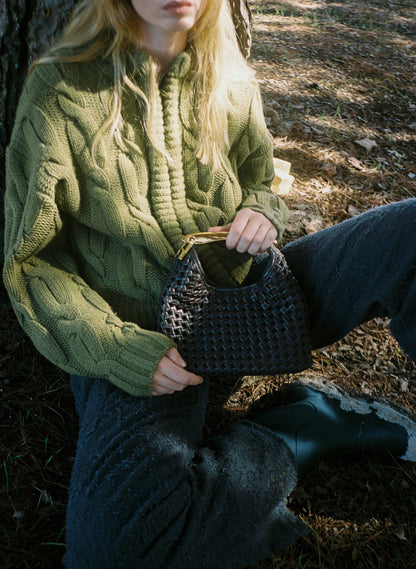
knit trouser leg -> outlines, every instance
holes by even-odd
[[[312,341],[315,348],[330,344],[341,338],[358,325],[374,317],[389,317],[391,331],[405,352],[416,362],[416,198],[377,208],[329,228],[290,243],[283,250],[289,265],[303,288],[310,308]]]
[[[304,534],[304,525],[286,510],[285,500],[296,480],[293,458],[286,445],[272,431],[249,422],[238,422],[227,432],[204,440],[203,433],[208,382],[172,395],[150,398],[132,397],[103,380],[72,377],[72,386],[80,419],[80,431],[75,463],[71,480],[67,522],[67,552],[63,560],[67,569],[193,569],[197,568],[224,569],[242,569],[271,555]]]

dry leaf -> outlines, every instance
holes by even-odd
[[[362,212],[361,210],[356,207],[352,205],[349,205],[347,209],[348,214],[353,217],[354,216],[360,215]]]
[[[26,516],[26,512],[22,510],[15,510],[12,517],[18,519],[24,518]]]
[[[366,169],[364,165],[357,159],[354,157],[348,157],[348,161],[352,166],[361,171],[365,171]]]
[[[304,227],[305,225],[305,232],[309,234],[314,233],[322,229],[323,227],[323,223],[321,219],[312,219],[312,220],[305,222]]]
[[[367,138],[359,140],[355,140],[354,142],[364,148],[368,151],[377,146],[377,144],[374,140],[370,139],[367,136]]]
[[[404,528],[402,528],[395,533],[395,534],[399,539],[403,541],[407,541],[407,539],[405,535],[405,531]]]
[[[329,162],[326,162],[322,164],[321,168],[324,173],[330,178],[334,178],[337,173],[337,169],[335,165]]]
[[[409,383],[407,379],[400,378],[399,380],[400,384],[400,388],[402,392],[406,392],[408,389],[408,385]]]

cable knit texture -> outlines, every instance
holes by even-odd
[[[232,90],[233,109],[229,114],[229,148],[224,151],[225,167],[216,170],[195,160],[197,125],[188,77],[190,55],[180,54],[160,81],[155,119],[171,161],[148,145],[143,129],[143,106],[131,92],[123,94],[121,138],[104,136],[97,150],[96,163],[92,160],[91,149],[95,135],[106,119],[114,86],[112,65],[105,60],[83,63],[42,64],[36,67],[25,84],[7,157],[6,223],[4,280],[19,321],[39,350],[54,363],[70,373],[107,379],[132,395],[149,395],[152,378],[159,361],[174,343],[155,331],[161,287],[183,235],[229,222],[240,208],[248,207],[265,215],[282,234],[287,215],[285,205],[269,190],[273,177],[272,146],[263,118],[258,87],[251,82],[237,83]],[[214,249],[205,253],[205,269],[227,286],[236,286],[245,278],[249,263],[247,256],[234,253],[223,256]],[[144,92],[148,91],[150,60],[144,53],[137,53],[131,75]]]

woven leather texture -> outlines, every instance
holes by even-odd
[[[302,291],[290,270],[283,255],[273,247],[269,251],[269,256],[263,273],[256,282],[236,288],[219,288],[208,284],[196,250],[193,246],[181,261],[177,255],[163,288],[159,318],[159,330],[175,341],[182,356],[187,363],[187,369],[203,376],[216,375],[265,375],[297,372],[311,366],[310,336],[307,310]]]

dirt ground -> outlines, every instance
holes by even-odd
[[[261,84],[267,121],[275,143],[275,156],[290,161],[295,183],[285,199],[293,211],[285,241],[330,225],[378,205],[416,196],[416,1],[369,0],[319,1],[307,0],[267,1],[253,0],[254,38],[251,60]],[[22,334],[2,291],[0,298],[0,385],[1,415],[0,446],[3,460],[0,501],[0,566],[5,569],[59,568],[64,548],[64,524],[68,482],[75,449],[77,422],[66,376],[38,355],[27,338]],[[389,457],[356,456],[323,461],[299,482],[289,501],[290,509],[310,526],[309,535],[253,569],[291,568],[362,569],[416,568],[416,467]],[[313,367],[303,375],[325,378],[351,391],[381,395],[416,412],[416,369],[389,334],[387,321],[380,320],[365,324],[338,343],[314,353]],[[294,379],[292,375],[266,378],[245,378],[241,385],[227,386],[214,397],[208,418],[212,429],[220,427],[231,418],[244,415],[252,405]]]

